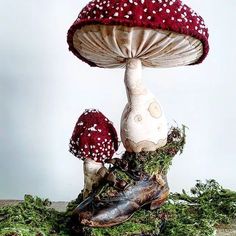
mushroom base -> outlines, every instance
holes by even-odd
[[[128,101],[121,118],[121,139],[124,146],[126,150],[130,152],[153,151],[165,145],[167,140],[167,122],[163,110],[161,106],[155,97],[143,84],[141,79],[142,63],[140,59],[134,58],[127,61],[125,76],[125,83]]]

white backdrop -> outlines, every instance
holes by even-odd
[[[0,1],[0,147],[0,199],[22,199],[25,193],[36,195],[54,200],[69,200],[75,198],[82,188],[83,183],[82,162],[71,155],[68,151],[68,143],[77,118],[85,108],[98,108],[110,119],[114,122],[115,127],[119,130],[119,120],[126,101],[126,97],[123,79],[124,70],[120,69],[115,70],[92,68],[80,61],[68,51],[66,40],[67,30],[76,18],[80,10],[88,1],[82,0],[43,0],[39,1],[33,0],[22,1],[18,0]],[[202,65],[168,69],[145,69],[142,74],[146,84],[161,102],[171,126],[175,121],[179,124],[188,125],[187,142],[183,155],[176,157],[169,173],[169,181],[172,191],[179,191],[183,188],[188,188],[194,185],[196,179],[204,180],[213,177],[226,187],[236,190],[236,167],[235,145],[236,126],[235,89],[236,85],[235,70],[235,56],[236,52],[235,43],[235,19],[236,5],[235,0],[228,0],[224,2],[219,0],[186,0],[185,3],[191,6],[205,19],[210,31],[210,52],[208,57]]]

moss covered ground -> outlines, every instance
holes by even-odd
[[[236,218],[236,192],[222,188],[215,180],[209,180],[204,183],[198,180],[196,184],[189,192],[175,193],[171,194],[167,203],[158,210],[152,211],[142,209],[134,214],[134,216],[123,224],[109,228],[88,228],[84,227],[79,234],[73,233],[70,229],[70,215],[72,207],[77,201],[73,201],[68,207],[67,212],[59,212],[50,208],[50,201],[26,195],[24,201],[16,205],[10,206],[5,206],[0,208],[0,236],[67,236],[71,235],[110,236],[152,235],[167,236],[209,236],[213,235],[216,227],[223,224],[229,224],[232,220]]]
[[[152,211],[148,209],[143,208],[134,214],[132,218],[120,225],[108,228],[91,228],[78,226],[76,233],[71,222],[71,216],[74,209],[82,200],[82,193],[76,199],[68,204],[66,212],[59,212],[51,208],[51,204],[49,200],[31,196],[25,195],[24,201],[16,205],[0,207],[0,236],[93,236],[192,236],[213,236],[216,226],[227,224],[236,219],[236,192],[226,189],[221,186],[214,180],[209,180],[205,182],[197,181],[195,186],[187,192],[183,190],[182,193],[174,193],[170,194],[169,199],[160,209]],[[154,173],[159,173],[166,174],[172,162],[173,157],[178,153],[182,153],[185,142],[185,125],[182,129],[171,127],[168,137],[167,144],[163,147],[154,152],[144,152],[137,154],[127,152],[123,154],[122,159],[130,163],[132,168],[143,170],[150,175]],[[117,172],[121,179],[129,180],[128,176],[123,171]]]

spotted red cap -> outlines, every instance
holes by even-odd
[[[79,58],[92,66],[98,66],[98,65],[83,55],[77,49],[74,44],[73,39],[75,32],[83,27],[83,26],[96,24],[109,25],[121,25],[131,27],[143,27],[153,29],[167,30],[173,32],[190,36],[197,39],[202,43],[203,49],[199,58],[191,64],[197,64],[202,62],[207,55],[209,50],[208,39],[208,30],[204,22],[203,18],[196,13],[189,7],[187,5],[183,4],[181,0],[104,0],[92,0],[88,5],[83,8],[74,24],[69,28],[67,41],[69,45],[69,49]]]
[[[102,162],[107,159],[110,159],[118,148],[118,142],[117,133],[111,122],[99,111],[95,109],[86,110],[79,118],[75,126],[71,139],[70,138],[69,150],[72,154],[79,158],[83,159],[90,158],[97,162]]]

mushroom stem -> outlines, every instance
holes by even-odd
[[[84,183],[83,198],[85,199],[92,191],[94,185],[98,184],[101,179],[101,176],[97,174],[98,170],[103,167],[103,163],[94,161],[91,159],[85,159],[84,162]]]
[[[143,85],[141,77],[142,68],[142,64],[141,60],[136,58],[132,58],[127,61],[124,81],[125,83],[128,102],[123,112],[121,119],[121,139],[126,150],[130,152],[154,151],[158,148],[163,146],[166,144],[167,136],[167,123],[164,114],[160,105],[157,101],[154,95]]]
[[[133,104],[136,102],[138,94],[139,95],[143,95],[147,93],[147,89],[145,87],[142,82],[142,64],[140,59],[133,58],[128,60],[126,66],[125,76],[124,80],[126,88],[127,98],[128,98],[128,102]]]

